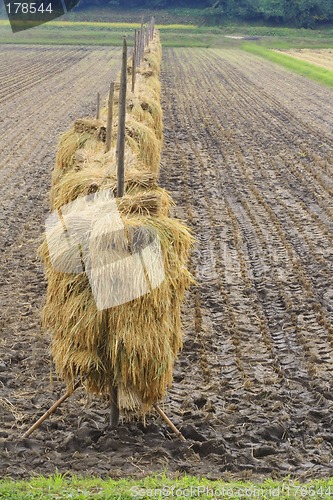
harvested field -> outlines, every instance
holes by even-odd
[[[316,65],[320,66],[329,70],[333,70],[333,49],[290,49],[288,50],[279,50],[279,51],[296,58]]]
[[[71,49],[73,60],[69,67],[38,85],[19,91],[3,104],[1,171],[2,181],[1,260],[0,417],[0,452],[1,474],[22,477],[37,473],[71,472],[107,476],[142,475],[168,467],[172,472],[185,472],[213,478],[275,476],[289,475],[306,478],[332,474],[332,367],[333,264],[332,153],[332,91],[249,54],[235,50],[165,49],[162,82],[164,117],[164,146],[161,184],[170,190],[177,205],[176,214],[190,222],[198,241],[192,264],[199,286],[191,291],[184,314],[185,344],[174,373],[174,384],[163,408],[188,438],[188,443],[180,443],[154,414],[148,417],[146,428],[140,422],[122,426],[116,431],[106,432],[107,404],[95,399],[87,400],[83,391],[78,391],[29,439],[20,439],[21,434],[64,390],[56,380],[54,393],[50,390],[49,339],[41,334],[39,312],[46,284],[35,254],[47,210],[51,168],[54,162],[56,137],[73,120],[92,111],[96,90],[106,91],[112,52],[86,49],[75,62],[75,49]],[[17,65],[25,59],[24,49],[16,48]],[[96,56],[100,62],[96,71]]]

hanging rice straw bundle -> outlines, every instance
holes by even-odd
[[[153,129],[158,139],[161,140],[163,127],[162,122],[162,109],[158,101],[151,97],[150,98],[143,94],[139,94],[138,97],[130,97],[128,101],[128,113],[137,121],[142,122],[149,127]]]
[[[137,69],[135,92],[130,94],[127,106],[124,197],[114,198],[117,192],[116,155],[115,147],[105,154],[105,124],[107,109],[101,111],[101,120],[85,119],[77,120],[71,130],[65,133],[60,140],[56,163],[52,178],[51,204],[54,211],[48,223],[45,239],[40,249],[48,283],[46,301],[43,312],[43,324],[52,334],[52,353],[57,373],[72,388],[76,378],[80,377],[88,393],[108,396],[114,387],[118,390],[118,408],[144,414],[157,402],[162,399],[171,383],[174,361],[182,346],[180,310],[186,289],[194,282],[187,268],[193,239],[187,227],[181,221],[168,217],[173,202],[169,194],[157,184],[162,142],[162,112],[160,104],[161,85],[159,79],[161,52],[159,38],[156,33],[153,40],[145,53],[142,68]],[[116,138],[119,91],[119,83],[116,83],[112,135]]]
[[[126,121],[126,136],[133,140],[128,144],[135,147],[134,151],[138,151],[138,156],[147,168],[154,172],[158,172],[159,168],[162,143],[156,136],[153,130],[143,123],[137,121],[130,117]],[[137,148],[135,145],[136,142]]]
[[[75,132],[73,128],[61,135],[58,147],[58,150],[56,158],[56,168],[66,170],[70,168],[74,165],[75,161],[74,157],[75,153],[78,149],[82,148],[84,144],[88,141],[92,139],[92,135],[88,132]]]
[[[179,221],[160,215],[158,217],[123,215],[124,234],[132,234],[132,240],[140,241],[140,234],[157,237],[162,253],[164,270],[143,269],[141,260],[137,258],[128,263],[127,246],[123,244],[119,231],[110,231],[110,218],[105,214],[86,226],[90,232],[90,245],[95,263],[99,261],[102,266],[91,269],[96,272],[110,261],[110,250],[107,254],[107,261],[103,261],[106,244],[111,245],[116,256],[112,262],[113,273],[129,279],[133,287],[138,286],[133,280],[139,281],[153,271],[147,293],[134,299],[103,311],[98,310],[87,273],[71,274],[56,271],[53,267],[46,242],[42,245],[41,254],[44,260],[48,282],[47,296],[43,317],[44,325],[53,332],[52,351],[57,372],[71,387],[76,377],[81,377],[89,394],[109,394],[111,385],[118,388],[120,409],[134,410],[140,414],[149,410],[152,404],[163,398],[167,389],[171,385],[174,361],[182,345],[180,309],[185,290],[189,287],[193,280],[186,268],[192,242],[192,238],[186,227]],[[163,271],[164,276],[159,285],[154,287],[153,279]],[[151,242],[147,241],[141,245],[142,255]],[[83,215],[77,225],[85,226]],[[62,232],[60,222],[54,231]],[[134,248],[132,257],[137,255]],[[125,298],[128,290],[124,289]]]
[[[151,51],[146,50],[145,53],[144,57],[143,64],[140,70],[140,73],[147,76],[152,76],[159,77],[160,73],[160,55],[155,53]]]
[[[56,210],[80,197],[83,197],[103,189],[110,189],[114,192],[116,192],[117,181],[116,176],[116,165],[114,161],[111,165],[107,164],[103,166],[87,166],[78,171],[69,171],[52,187],[51,194],[51,206],[53,210]],[[138,164],[132,164],[132,156],[128,154],[125,159],[125,175],[125,193],[133,194],[141,191],[155,189],[157,188],[157,183],[156,174],[143,169],[139,171]]]
[[[159,79],[155,76],[146,76],[142,75],[140,70],[138,69],[136,88],[135,92],[136,96],[140,97],[141,96],[145,96],[147,99],[152,98],[156,101],[160,102],[161,90],[161,85]]]

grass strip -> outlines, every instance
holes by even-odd
[[[241,49],[264,58],[270,61],[278,64],[298,74],[306,77],[329,87],[333,87],[333,71],[310,63],[305,61],[302,61],[289,55],[280,53],[273,50],[262,47],[256,44],[248,43],[241,44]]]
[[[97,28],[124,30],[124,29],[129,30],[139,29],[141,27],[141,23],[125,23],[116,22],[76,21],[49,21],[47,24],[48,27],[54,26],[57,27],[73,27],[78,28],[82,27]],[[199,28],[195,26],[191,25],[179,24],[156,24],[155,26],[160,30],[183,30],[191,30],[195,32],[202,31],[207,31],[209,28]],[[0,20],[0,26],[10,26],[9,21],[7,20]]]
[[[52,21],[37,27],[16,33],[12,33],[8,21],[0,20],[0,44],[27,44],[50,45],[83,45],[106,46],[122,46],[122,35],[128,34],[128,44],[133,46],[133,40],[134,30],[139,28],[141,24],[135,23],[84,22],[62,21]],[[168,25],[157,25],[161,33],[162,42],[165,47],[209,47],[215,45],[216,40],[221,41],[220,29],[212,28],[195,27],[192,25],[170,24]]]
[[[279,500],[295,500],[303,498],[331,499],[333,494],[333,479],[324,479],[301,483],[287,479],[283,481],[277,481],[269,479],[261,483],[233,481],[229,482],[209,480],[186,475],[176,479],[172,479],[165,474],[149,476],[142,479],[110,479],[70,477],[60,473],[48,478],[42,476],[26,481],[20,481],[4,480],[0,481],[0,499],[23,500],[33,500],[49,498],[78,500],[91,498],[108,499],[154,499],[173,498],[199,498],[203,500],[218,498],[230,500],[279,498]]]

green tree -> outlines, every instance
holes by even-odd
[[[285,11],[284,18],[285,21],[299,27],[313,27],[320,22],[327,22],[333,20],[333,7],[331,1],[323,0],[285,0],[284,11]]]
[[[191,7],[196,8],[203,8],[203,13],[202,18],[204,23],[209,24],[221,24],[225,19],[229,18],[246,20],[261,19],[278,24],[285,24],[300,27],[313,27],[321,23],[333,22],[333,0],[81,0],[81,5],[96,5],[113,7],[116,6],[127,9],[136,7],[159,8]]]

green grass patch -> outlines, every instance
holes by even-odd
[[[140,23],[118,23],[94,21],[95,22],[79,21],[54,21],[23,31],[16,33],[12,33],[10,27],[9,22],[5,20],[0,20],[0,43],[7,44],[30,44],[53,45],[77,45],[122,46],[122,37],[125,33],[128,37],[128,44],[132,46],[134,38],[134,30],[140,27]],[[225,39],[218,28],[198,27],[192,25],[170,24],[157,24],[157,27],[160,31],[162,44],[166,47],[205,47],[218,46]]]
[[[233,481],[229,482],[221,481],[213,481],[203,478],[198,478],[186,475],[176,479],[172,479],[165,474],[146,477],[140,480],[132,479],[120,479],[120,480],[92,478],[66,477],[66,475],[57,474],[51,478],[39,477],[26,481],[16,481],[6,480],[0,481],[0,499],[21,500],[33,500],[49,498],[54,499],[69,499],[76,500],[96,498],[103,499],[119,499],[123,500],[137,498],[146,499],[181,498],[198,498],[205,500],[217,498],[234,500],[247,499],[266,499],[277,498],[281,500],[292,500],[304,498],[331,499],[333,492],[333,479],[317,480],[305,483],[301,483],[287,479],[280,482],[269,479],[260,483]]]
[[[333,28],[329,26],[328,27],[314,30],[302,28],[298,29],[294,28],[264,26],[253,24],[229,23],[219,27],[225,35],[236,35],[248,37],[258,37],[257,44],[267,48],[287,49],[298,48],[333,48]]]
[[[333,88],[333,71],[317,66],[305,61],[302,61],[286,54],[280,53],[252,43],[246,43],[241,45],[242,49],[253,54],[260,56],[270,61],[278,64],[300,75],[305,76],[320,83]]]
[[[139,29],[142,23],[129,23],[121,22],[117,23],[109,22],[100,22],[78,21],[51,21],[44,25],[38,28],[49,28],[53,27],[60,28],[70,28],[75,30],[79,30],[83,28],[88,28],[92,30],[101,29],[114,30],[118,31]],[[196,28],[191,25],[173,24],[160,24],[162,25],[156,24],[156,28],[157,28],[161,31],[177,30],[197,32],[204,32],[208,30],[208,28]],[[5,20],[0,20],[0,26],[5,26],[9,27],[9,21]]]
[[[204,26],[200,24],[201,9],[165,9],[159,10],[139,9],[119,10],[111,8],[94,8],[94,9],[74,11],[68,13],[60,18],[37,27],[13,34],[6,18],[0,19],[0,43],[7,44],[75,45],[110,46],[122,46],[122,35],[128,35],[128,44],[132,44],[134,30],[140,28],[140,22],[142,15],[146,21],[153,13],[156,17],[157,25],[160,31],[163,47],[192,47],[219,48],[238,47],[241,41],[228,38],[224,35],[236,35],[261,38],[256,42],[263,47],[287,49],[292,48],[326,48],[333,47],[333,27],[328,27],[316,30],[279,27],[272,27],[255,24],[238,23],[229,21],[218,27]]]
[[[292,39],[330,39],[333,35],[333,28],[331,25],[324,28],[316,29],[295,28],[291,28],[276,26],[269,26],[253,23],[235,23],[229,22],[219,27],[227,34],[234,34],[250,36],[287,38]]]

